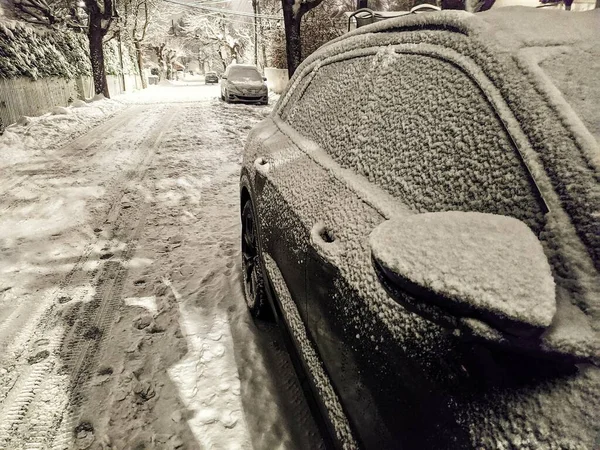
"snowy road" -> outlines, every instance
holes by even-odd
[[[240,279],[238,179],[242,146],[248,130],[268,113],[271,108],[224,104],[218,100],[219,87],[179,82],[120,99],[104,110],[112,116],[82,135],[92,122],[72,113],[48,118],[55,130],[70,122],[70,138],[63,132],[50,139],[50,130],[34,140],[37,123],[24,123],[21,133],[31,138],[8,158],[5,153],[0,189],[0,449],[128,448],[145,449],[317,449],[323,447],[276,327],[264,323],[258,329],[245,310]]]

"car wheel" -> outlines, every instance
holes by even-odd
[[[259,245],[254,212],[251,201],[249,199],[244,205],[242,211],[242,267],[243,273],[244,293],[247,306],[252,316],[256,318],[268,318],[270,315],[270,308],[267,301],[262,269],[262,263],[260,258]]]
[[[225,101],[225,98],[222,91],[221,92],[221,100],[224,101]]]

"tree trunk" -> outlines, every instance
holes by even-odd
[[[88,34],[90,55],[95,91],[96,94],[103,94],[106,98],[110,98],[107,81],[104,63],[103,42],[104,33],[101,26],[101,17],[93,14],[89,18],[89,25]]]
[[[141,42],[136,39],[135,38],[134,42],[136,54],[136,57],[138,68],[140,75],[143,90],[147,88],[147,81],[145,77],[144,78],[143,65],[143,57],[141,45]]]
[[[300,31],[301,15],[294,12],[293,8],[294,4],[294,0],[282,0],[283,6],[285,31],[286,37],[286,52],[289,78],[291,78],[301,61],[301,38]]]
[[[282,0],[282,4],[286,38],[286,48],[289,78],[290,79],[302,60],[302,56],[301,33],[300,28],[303,15],[307,12],[318,6],[323,0]]]

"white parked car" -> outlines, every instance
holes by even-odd
[[[221,80],[221,99],[227,102],[233,102],[256,103],[265,105],[268,104],[268,89],[265,83],[266,78],[261,75],[256,66],[252,65],[233,64],[228,66]]]

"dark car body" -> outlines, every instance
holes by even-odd
[[[598,360],[600,240],[599,131],[597,102],[584,100],[599,95],[590,78],[599,54],[594,45],[600,37],[600,11],[579,14],[511,8],[477,15],[458,12],[442,12],[392,19],[355,31],[324,46],[300,65],[271,115],[251,132],[245,149],[241,180],[241,208],[252,206],[260,267],[266,292],[294,344],[334,446],[345,449],[593,449],[600,431],[600,375]],[[414,308],[414,295],[385,286],[373,260],[369,236],[380,224],[393,217],[437,211],[470,211],[514,217],[527,224],[542,244],[556,283],[557,312],[553,322],[541,335],[530,338],[511,337],[470,316],[438,319],[437,309],[429,316]]]
[[[216,72],[206,72],[205,77],[205,84],[213,83],[217,83],[219,82],[219,78]]]
[[[261,75],[256,66],[240,64],[233,64],[228,66],[222,77],[221,86],[221,99],[227,102],[232,102],[255,103],[264,105],[268,104],[268,89],[265,83],[266,78]]]

